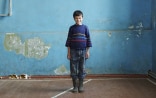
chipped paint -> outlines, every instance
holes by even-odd
[[[108,36],[111,37],[112,33],[110,32],[108,32]]]
[[[40,38],[36,37],[35,38],[26,40],[24,44],[25,44],[25,56],[32,58],[40,59],[46,57],[48,55],[48,51],[50,47],[49,45],[45,45],[44,43]]]
[[[6,37],[5,35],[4,45],[5,49],[9,51],[16,51],[16,53],[19,53],[19,47],[23,46],[22,45],[22,44],[21,40],[19,36],[13,33],[7,33]]]
[[[127,28],[132,29],[136,28],[135,27],[134,25],[131,25]]]
[[[91,69],[87,68],[85,70],[87,74],[91,74],[92,73]]]
[[[141,31],[144,27],[142,22],[138,22],[137,25],[131,25],[127,28],[133,30],[135,29]]]
[[[138,29],[142,30],[143,26],[142,22],[139,22],[137,26],[136,25],[136,29]]]
[[[64,75],[69,74],[69,72],[65,66],[63,65],[54,70],[55,74],[58,75]]]
[[[41,59],[46,57],[48,54],[48,50],[50,49],[50,45],[45,45],[45,44],[40,38],[36,37],[31,39],[27,39],[23,44],[19,35],[12,33],[7,33],[4,40],[4,46],[6,50],[11,51],[15,51],[17,54],[21,54],[29,58]]]
[[[129,38],[126,38],[126,40],[129,40]]]
[[[137,34],[136,36],[139,38],[140,36]]]

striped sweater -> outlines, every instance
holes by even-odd
[[[72,49],[86,49],[88,47],[92,47],[91,39],[90,38],[90,34],[87,26],[85,25],[72,25],[69,29],[68,35],[65,46],[68,47],[70,47]]]

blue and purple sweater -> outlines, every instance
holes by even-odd
[[[78,25],[74,24],[76,25],[72,25],[69,29],[67,40],[65,45],[66,47],[70,47],[70,49],[86,49],[88,47],[92,47],[91,39],[90,38],[90,34],[87,26],[82,24],[83,25]]]

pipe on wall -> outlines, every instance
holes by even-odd
[[[0,14],[0,16],[11,16],[12,14],[12,0],[9,0],[9,5],[8,10],[8,14]]]

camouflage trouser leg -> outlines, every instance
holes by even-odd
[[[75,50],[71,49],[71,54],[70,67],[71,77],[74,79],[78,79],[76,78],[82,79],[86,76],[85,67],[85,58],[86,50]]]

